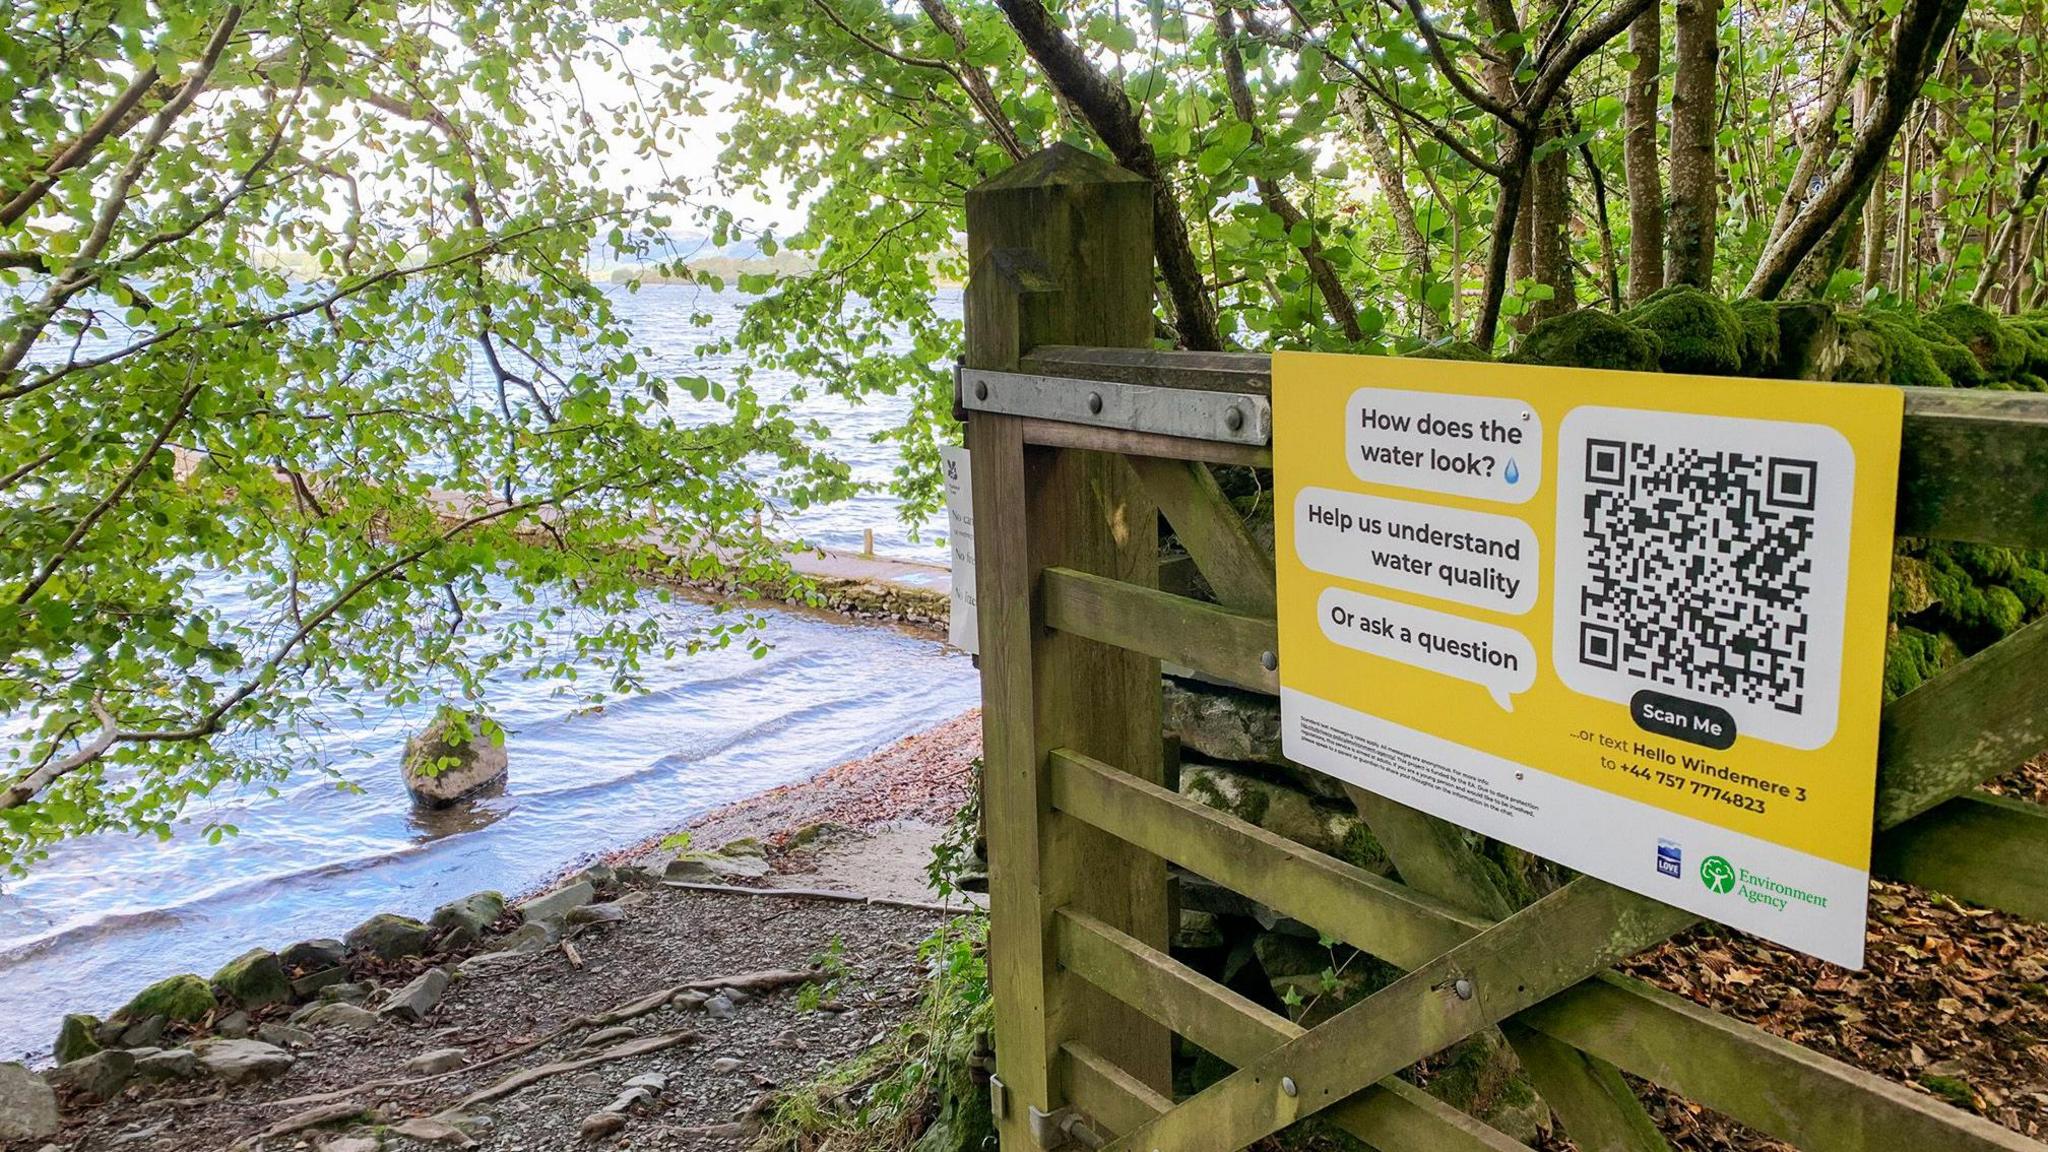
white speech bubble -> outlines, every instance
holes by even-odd
[[[1543,477],[1544,435],[1541,420],[1531,406],[1517,399],[1364,387],[1353,393],[1346,405],[1346,454],[1353,473],[1364,481],[1520,504],[1532,498]]]
[[[1529,525],[1515,517],[1322,488],[1308,488],[1299,493],[1295,507],[1294,546],[1301,563],[1316,571],[1479,607],[1517,614],[1526,613],[1534,605],[1539,571],[1537,539]]]
[[[1320,594],[1317,611],[1323,634],[1334,643],[1482,686],[1503,710],[1513,712],[1513,696],[1534,686],[1536,659],[1532,644],[1524,635],[1504,627],[1330,586]]]

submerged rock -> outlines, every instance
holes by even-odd
[[[266,949],[255,948],[228,962],[214,975],[213,984],[232,1002],[245,1010],[291,1001],[292,987],[280,958]]]
[[[19,1139],[38,1139],[55,1135],[60,1123],[55,1091],[46,1081],[18,1063],[0,1063],[0,1141]]]
[[[440,808],[488,790],[502,787],[508,776],[508,758],[503,743],[483,733],[484,719],[481,715],[444,709],[425,729],[408,740],[403,761],[403,780],[415,803],[428,808]]]

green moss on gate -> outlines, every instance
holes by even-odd
[[[1651,372],[1658,370],[1659,354],[1657,340],[1611,314],[1588,308],[1546,319],[1530,329],[1513,361],[1540,365]]]
[[[1769,302],[1745,298],[1733,305],[1740,328],[1740,358],[1742,375],[1756,377],[1772,377],[1777,376],[1781,357],[1781,337],[1779,309]]]
[[[1719,375],[1739,374],[1742,367],[1742,326],[1732,305],[1699,289],[1686,285],[1659,290],[1622,317],[1659,343],[1659,364],[1665,372]]]

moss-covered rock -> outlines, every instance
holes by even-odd
[[[1658,341],[1660,366],[1665,372],[1719,375],[1731,375],[1742,371],[1742,326],[1732,305],[1690,285],[1679,285],[1656,292],[1625,314],[1626,320]]]
[[[102,1022],[96,1017],[85,1014],[69,1014],[64,1017],[52,1049],[53,1058],[60,1065],[89,1056],[100,1051],[102,1046],[96,1037]]]
[[[2023,362],[2023,350],[2010,340],[1998,317],[1985,309],[1969,303],[1957,302],[1943,306],[1928,314],[1927,320],[1947,331],[1960,343],[1971,351],[1985,371],[1990,381],[2010,380]]]
[[[1530,330],[1514,358],[1517,362],[1553,366],[1655,372],[1659,363],[1657,341],[1616,316],[1594,309],[1586,308],[1541,321]]]
[[[145,1021],[157,1016],[179,1024],[197,1022],[216,1010],[218,1003],[208,982],[197,975],[185,974],[166,978],[145,988],[112,1016],[111,1020],[124,1023]]]
[[[290,1001],[292,997],[290,980],[278,956],[269,950],[258,948],[244,953],[224,965],[213,977],[213,983],[225,998],[240,1008],[251,1009]]]
[[[1252,949],[1275,997],[1295,1022],[1311,1028],[1393,982],[1401,973],[1393,966],[1345,945],[1324,945],[1318,941],[1278,931],[1267,931],[1255,937]]]
[[[1920,387],[1951,387],[1953,382],[1948,373],[1939,366],[1925,339],[1919,335],[1912,323],[1900,316],[1878,313],[1867,316],[1868,323],[1886,342],[1892,369],[1885,381],[1897,386]]]
[[[1746,376],[1771,378],[1778,375],[1781,356],[1781,340],[1779,310],[1770,302],[1744,298],[1733,305],[1740,328],[1740,349],[1741,371]]]
[[[1930,355],[1956,387],[1976,387],[1985,383],[1988,377],[1974,355],[1946,329],[1929,321],[1926,316],[1916,316],[1911,319],[1912,328],[1925,342]]]
[[[1775,311],[1779,336],[1779,359],[1777,375],[1784,378],[1815,379],[1822,377],[1824,356],[1837,339],[1837,320],[1834,307],[1822,301],[1800,300],[1796,301],[1773,301],[1770,306]]]
[[[1478,362],[1491,362],[1494,358],[1489,352],[1470,341],[1459,340],[1444,343],[1425,345],[1402,354],[1409,358]]]
[[[1893,345],[1865,315],[1851,313],[1837,315],[1837,330],[1832,355],[1832,366],[1827,371],[1827,378],[1838,382],[1884,384],[1891,382],[1893,367]]]
[[[427,925],[415,919],[390,913],[381,913],[370,918],[350,931],[344,939],[348,949],[352,953],[372,955],[385,960],[394,960],[424,954],[432,934]]]

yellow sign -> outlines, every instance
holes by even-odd
[[[1289,758],[1613,883],[1839,963],[1860,967],[1874,804],[1878,723],[1903,394],[1891,388],[1282,352],[1273,361],[1273,399],[1283,740]]]

